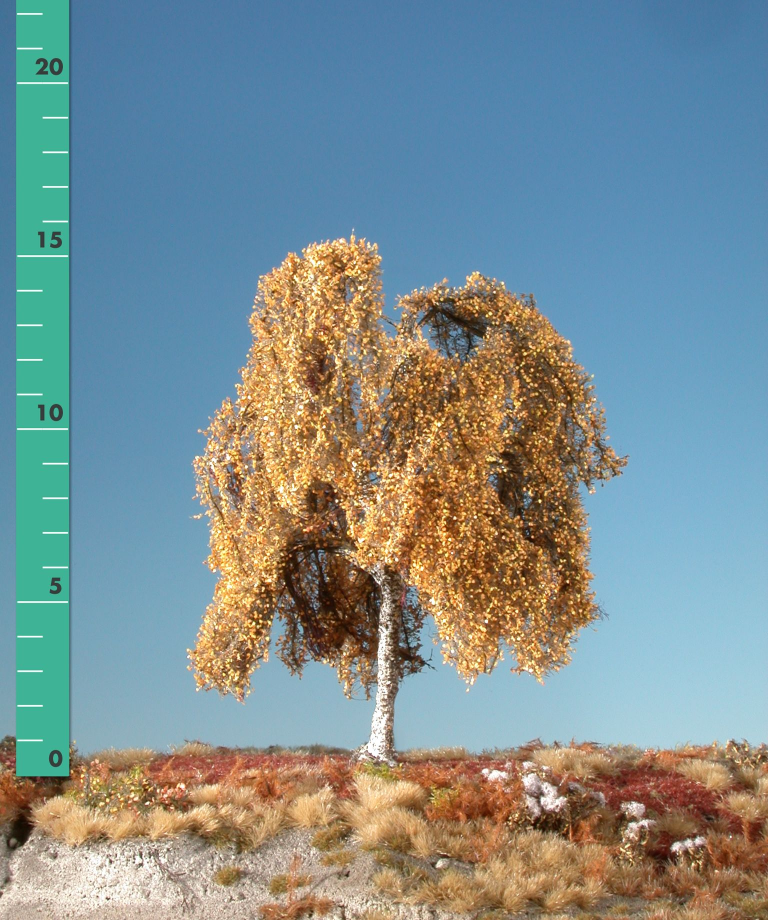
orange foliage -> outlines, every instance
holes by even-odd
[[[32,806],[60,792],[63,780],[56,778],[35,778],[17,777],[9,770],[2,770],[0,774],[0,824],[13,821],[20,816],[28,814]]]
[[[311,659],[334,666],[347,695],[358,685],[368,694],[377,674],[377,636],[382,594],[373,573],[378,565],[400,581],[397,652],[400,677],[421,670],[420,629],[428,613],[436,623],[443,656],[469,684],[511,653],[517,662],[514,672],[528,671],[538,678],[568,663],[574,633],[599,617],[588,568],[589,534],[579,488],[617,476],[627,461],[608,447],[603,415],[587,373],[573,360],[572,347],[537,309],[533,297],[511,294],[501,282],[472,273],[461,289],[442,283],[399,299],[401,318],[394,339],[384,331],[380,259],[376,246],[354,238],[310,246],[261,279],[250,323],[254,341],[234,400],[225,400],[208,429],[205,454],[195,460],[199,496],[210,522],[210,569],[221,573],[190,658],[198,686],[245,698],[254,669],[267,657],[274,620],[282,625],[276,653],[295,674]]]
[[[764,840],[758,843],[750,843],[742,837],[733,837],[722,835],[713,835],[707,841],[707,851],[712,864],[715,868],[719,869],[736,867],[743,871],[763,873],[768,872],[768,841]]]
[[[28,810],[30,804],[38,799],[38,791],[34,783],[25,778],[18,778],[9,772],[2,772],[0,776],[0,823],[11,821]]]
[[[268,903],[259,908],[259,916],[264,920],[297,920],[302,917],[315,915],[324,916],[335,906],[335,901],[310,894],[284,903]]]

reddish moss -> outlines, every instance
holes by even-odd
[[[685,810],[702,822],[702,826],[718,817],[725,819],[736,831],[740,830],[741,824],[729,810],[722,805],[720,796],[707,789],[703,785],[676,773],[650,766],[637,766],[623,769],[616,776],[598,776],[589,781],[590,789],[604,794],[608,807],[618,812],[622,802],[638,801],[659,815],[663,815],[672,810]]]
[[[221,753],[214,752],[203,755],[164,755],[155,759],[148,766],[149,773],[155,780],[170,784],[182,782],[192,785],[212,784],[217,783],[248,786],[256,789],[261,796],[270,800],[284,797],[300,784],[310,770],[316,774],[321,783],[331,785],[338,794],[343,795],[351,785],[352,773],[349,758],[342,756],[238,753],[225,749]]]

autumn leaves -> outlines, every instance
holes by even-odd
[[[281,657],[296,671],[310,658],[335,666],[347,693],[359,684],[365,691],[376,681],[381,590],[372,574],[377,565],[397,574],[407,591],[399,592],[398,654],[410,658],[410,673],[424,664],[416,652],[424,616],[433,615],[445,657],[469,683],[512,651],[519,669],[540,676],[566,662],[574,632],[598,617],[587,566],[589,540],[579,487],[618,475],[625,464],[606,443],[603,414],[584,370],[573,361],[571,347],[537,309],[533,298],[513,295],[499,282],[474,273],[460,290],[443,283],[401,298],[395,308],[402,314],[393,339],[384,332],[380,259],[376,246],[354,238],[310,246],[261,279],[251,321],[254,339],[235,402],[225,401],[209,427],[206,453],[195,461],[199,494],[212,528],[209,565],[221,575],[191,658],[198,685],[244,696],[253,670],[266,656],[275,615],[284,625]]]

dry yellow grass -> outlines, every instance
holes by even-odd
[[[684,811],[676,810],[672,810],[657,818],[656,831],[660,833],[667,832],[676,840],[683,839],[694,836],[698,833],[699,826],[699,822],[688,813]]]
[[[101,815],[94,809],[81,808],[67,817],[62,823],[61,830],[61,837],[68,845],[79,846],[87,840],[107,836],[110,819]]]
[[[245,808],[231,803],[226,803],[219,807],[218,811],[219,817],[226,829],[230,828],[239,833],[243,833],[250,830],[255,826],[261,824],[261,815],[249,808]]]
[[[644,750],[634,745],[626,745],[618,744],[609,746],[605,753],[621,767],[635,766],[641,761],[644,755]]]
[[[65,797],[54,797],[33,810],[33,822],[48,834],[73,845],[78,845],[89,839],[104,837],[116,841],[134,837],[147,836],[151,827],[160,827],[152,824],[151,816],[145,816],[126,811],[110,814],[101,814],[98,810],[82,806]],[[173,833],[160,836],[174,836],[183,831],[178,826]]]
[[[188,791],[188,798],[196,805],[210,804],[214,805],[220,800],[221,784],[204,784],[194,787]]]
[[[321,863],[326,866],[349,866],[357,857],[355,850],[345,849],[337,849],[327,853],[321,859]]]
[[[282,830],[285,825],[285,816],[284,809],[274,805],[271,809],[267,809],[261,814],[259,822],[248,829],[245,838],[247,845],[255,849],[262,845],[265,841],[275,836]]]
[[[736,766],[733,770],[734,779],[748,790],[756,794],[760,794],[760,780],[763,775],[761,770],[757,767],[743,766]],[[766,785],[766,792],[768,792],[768,785]]]
[[[704,877],[701,872],[689,866],[683,865],[672,865],[665,868],[662,884],[665,891],[677,897],[688,898],[694,895],[702,886]]]
[[[725,803],[732,812],[744,820],[749,821],[760,821],[768,818],[768,796],[760,795],[756,795],[746,792],[735,792],[725,797]]]
[[[327,826],[335,820],[336,815],[335,804],[336,800],[333,791],[330,787],[326,787],[315,793],[300,795],[291,802],[287,809],[287,819],[293,826],[307,828],[322,826]]]
[[[533,904],[551,912],[573,908],[589,909],[608,893],[607,882],[617,874],[618,870],[604,847],[598,844],[573,844],[554,834],[530,830],[513,834],[508,831],[508,846],[502,849],[502,854],[492,857],[472,874],[449,869],[437,879],[411,881],[391,867],[377,873],[376,883],[379,890],[404,903],[433,905],[461,913],[484,908],[518,912]],[[369,815],[367,824],[360,827],[358,834],[365,845],[391,844],[394,838],[404,850],[403,841],[411,841],[410,852],[418,856],[434,855],[436,840],[442,835],[444,851],[467,858],[467,853],[455,853],[458,836],[444,825],[434,834],[435,828],[404,809],[392,809]],[[639,881],[648,881],[644,875]]]
[[[539,902],[546,911],[561,911],[573,907],[579,907],[585,909],[593,907],[605,894],[605,887],[597,879],[588,879],[582,884],[575,883],[560,885],[556,884],[542,896]]]
[[[215,747],[207,743],[198,741],[186,741],[182,746],[178,746],[171,745],[172,754],[186,756],[205,756],[215,753]]]
[[[750,880],[749,890],[753,891],[761,898],[768,901],[768,874],[764,874],[754,872],[750,873],[745,873]]]
[[[82,809],[70,799],[58,796],[49,799],[43,803],[32,808],[32,820],[33,824],[52,836],[61,838],[61,831],[64,825],[73,820],[75,815]]]
[[[193,833],[209,840],[224,835],[235,836],[247,846],[256,847],[277,834],[286,825],[285,806],[279,804],[253,803],[247,808],[226,802],[217,806],[207,802],[195,806],[187,812],[170,811],[153,807],[146,816],[125,812],[109,815],[100,814],[98,810],[84,807],[65,797],[54,797],[33,810],[33,822],[51,836],[76,846],[90,839],[101,837],[118,840],[134,837],[148,837],[153,840],[179,836],[184,833]]]
[[[429,797],[429,791],[416,783],[403,780],[394,781],[386,780],[376,776],[360,773],[355,776],[354,782],[357,794],[357,798],[361,806],[371,812],[392,807],[398,807],[420,811],[424,809]]]
[[[639,864],[635,865],[617,865],[607,881],[608,890],[614,894],[625,897],[641,897],[654,882],[655,877],[653,867],[647,864]]]
[[[461,825],[442,819],[431,821],[417,829],[411,836],[411,854],[420,858],[427,859],[436,856],[448,857],[467,861],[476,858],[476,842],[473,838],[477,830],[474,822],[467,825]],[[506,829],[496,829],[502,831],[506,837],[510,836]]]
[[[310,795],[318,792],[325,788],[325,784],[320,776],[312,772],[306,772],[296,781],[296,785],[285,794],[285,800],[290,801],[302,795]]]
[[[51,835],[60,839],[73,846],[79,846],[88,839],[104,836],[109,836],[108,832],[110,819],[94,809],[83,807],[64,797],[55,797],[34,808],[32,814],[33,823]]]
[[[55,796],[38,805],[34,806],[32,812],[32,819],[34,824],[44,830],[46,830],[69,814],[78,807],[74,801],[68,798],[61,796]]]
[[[464,747],[441,747],[433,749],[416,748],[405,751],[402,756],[405,761],[413,762],[426,761],[453,760],[462,760],[467,759],[471,756],[469,751]]]
[[[225,784],[205,784],[193,788],[187,793],[191,802],[196,805],[209,804],[218,807],[228,804],[246,808],[259,809],[263,803],[261,798],[256,791],[246,786],[241,787]]]
[[[187,814],[190,830],[204,838],[215,838],[223,835],[234,834],[247,846],[255,848],[278,833],[285,825],[285,807],[279,804],[271,805],[253,803],[248,809],[227,802],[219,807],[207,803],[192,808]]]
[[[360,844],[365,848],[371,848],[386,845],[403,852],[411,852],[413,848],[413,839],[421,831],[425,831],[428,826],[424,818],[400,806],[395,806],[388,809],[383,809],[372,812],[362,808],[349,815],[350,823],[354,828]]]
[[[714,904],[693,904],[678,908],[664,908],[660,910],[650,910],[646,915],[646,920],[733,920],[733,911],[723,904],[712,903]]]
[[[372,877],[372,882],[375,888],[383,894],[397,900],[402,899],[405,893],[406,880],[394,869],[384,868],[374,873]]]
[[[695,758],[690,758],[681,761],[675,765],[674,770],[687,778],[700,783],[712,792],[722,792],[732,786],[734,781],[729,770],[723,765],[710,760]]]
[[[584,751],[573,748],[542,748],[534,751],[531,756],[532,761],[543,766],[549,766],[556,774],[570,773],[582,779],[587,779],[599,775],[608,775],[615,774],[619,768],[617,762],[605,753],[599,752]]]
[[[113,814],[80,806],[70,798],[58,796],[33,809],[33,820],[42,830],[74,846],[101,836],[115,841],[137,836],[157,840],[193,833],[217,843],[234,841],[240,846],[257,847],[287,827],[316,828],[325,836],[338,827],[337,849],[322,861],[328,867],[352,863],[356,851],[342,849],[342,837],[351,832],[362,847],[377,850],[384,865],[374,878],[378,890],[402,904],[427,905],[460,913],[489,911],[491,917],[534,909],[546,916],[586,920],[600,899],[610,894],[647,899],[654,916],[688,920],[716,920],[728,904],[748,916],[762,916],[768,908],[768,879],[746,868],[758,865],[752,846],[768,839],[768,771],[764,766],[732,765],[730,770],[703,749],[687,748],[669,757],[665,767],[724,795],[723,804],[744,821],[744,834],[733,834],[724,818],[705,824],[684,807],[657,816],[656,833],[666,832],[678,840],[704,834],[720,855],[716,864],[693,865],[681,858],[657,873],[648,861],[632,867],[618,862],[604,841],[616,837],[595,832],[589,843],[581,833],[573,844],[559,834],[537,830],[520,831],[486,818],[468,821],[427,820],[423,812],[430,792],[419,784],[358,771],[354,776],[355,798],[338,800],[321,770],[298,770],[283,801],[265,801],[250,785],[230,782],[194,787],[188,791],[193,807],[187,812],[152,808],[145,817],[126,811]],[[560,775],[567,773],[588,779],[642,758],[642,752],[584,751],[573,748],[542,748],[526,751],[524,756]],[[467,862],[474,870],[429,872],[399,853],[426,860],[444,856]],[[139,761],[135,752],[109,750],[93,756],[117,770]],[[625,920],[617,906],[616,920]]]
[[[395,920],[395,915],[392,911],[388,911],[378,908],[371,908],[363,911],[360,915],[360,920]]]
[[[117,841],[135,837],[144,836],[147,825],[147,819],[143,816],[138,816],[130,812],[120,812],[110,817],[107,830],[107,834],[110,840]]]
[[[193,831],[203,837],[212,837],[221,830],[222,824],[217,808],[210,803],[206,803],[195,806],[187,812]]]
[[[524,910],[530,903],[528,895],[531,891],[535,892],[540,886],[538,881],[510,875],[503,879],[497,878],[489,874],[482,874],[481,879],[485,891],[494,906],[501,910],[516,913]]]
[[[149,839],[154,840],[176,837],[193,829],[193,821],[188,813],[168,811],[161,808],[152,808],[147,816],[144,833]]]
[[[85,758],[89,762],[96,760],[109,766],[114,770],[124,770],[139,764],[147,764],[157,756],[156,752],[148,748],[135,748],[117,749],[113,747],[92,753]]]
[[[258,808],[263,804],[261,798],[255,790],[247,787],[239,787],[225,784],[220,787],[219,796],[219,802],[238,806],[244,808]]]
[[[459,913],[464,913],[493,905],[483,888],[475,878],[464,873],[448,869],[436,880],[427,880],[417,883],[405,897],[406,902],[412,904],[429,904]]]
[[[603,877],[611,875],[613,868],[604,848],[596,844],[573,844],[552,834],[535,831],[526,831],[514,835],[510,847],[504,854],[492,858],[475,874],[490,900],[496,899],[497,905],[508,911],[520,910],[530,901],[550,911],[562,910],[572,906],[588,908],[607,893],[605,883],[595,869],[598,864],[604,863]]]

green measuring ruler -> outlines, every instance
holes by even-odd
[[[69,64],[69,0],[17,0],[16,33],[16,394],[16,776],[65,776],[69,774],[69,443],[70,439],[69,358]]]

